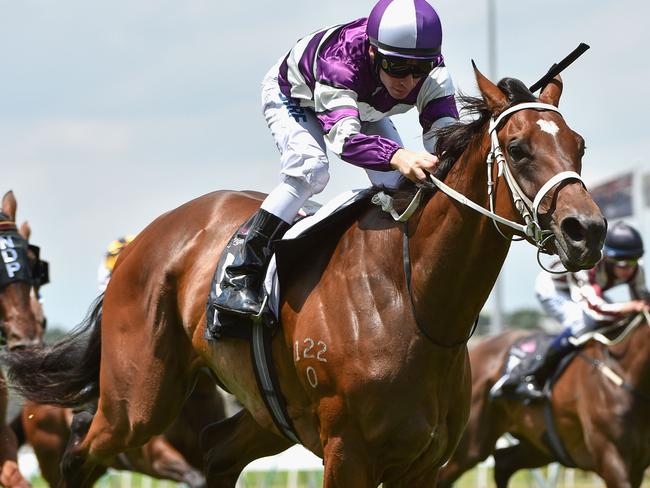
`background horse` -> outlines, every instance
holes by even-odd
[[[470,375],[466,343],[470,330],[494,283],[510,246],[487,218],[431,190],[407,225],[396,222],[366,201],[346,229],[323,236],[296,270],[287,274],[280,306],[282,330],[273,337],[273,355],[288,412],[300,442],[324,460],[324,487],[432,486],[439,468],[453,452],[465,426],[469,409]],[[281,452],[292,444],[276,428],[257,387],[247,341],[226,338],[212,342],[205,339],[207,297],[215,264],[234,230],[259,207],[264,195],[248,192],[214,192],[156,218],[121,254],[103,300],[84,328],[54,347],[3,358],[24,394],[32,400],[67,405],[80,405],[99,395],[98,408],[91,421],[79,417],[86,433],[71,441],[62,466],[66,486],[82,486],[96,465],[161,433],[177,416],[199,368],[208,366],[245,407],[242,412],[210,429],[202,438],[208,453],[208,486],[232,487],[244,466],[256,458]],[[565,171],[579,171],[585,143],[555,110],[522,108],[508,117],[496,132],[515,180],[531,200],[551,177]],[[485,160],[490,149],[489,120],[509,107],[536,99],[520,81],[507,79],[495,86],[475,70],[483,100],[472,100],[479,118],[467,124],[459,123],[440,135],[438,152],[447,158],[440,168],[451,186],[473,200],[488,206]],[[605,234],[605,220],[580,181],[572,180],[553,185],[541,200],[541,225],[555,236],[553,248],[570,269],[590,268],[597,262]],[[508,219],[520,219],[505,183],[495,186],[497,212]],[[557,106],[561,91],[558,79],[543,91],[539,100]],[[409,277],[405,277],[404,247],[410,252]]]
[[[27,246],[31,230],[26,222],[18,229],[15,223],[17,204],[14,194],[10,191],[3,196],[0,211],[0,272],[0,330],[9,350],[13,351],[40,343],[43,332],[42,316],[36,316],[33,311],[33,305],[38,303],[38,290],[42,283],[38,281],[39,257],[36,253],[36,248]],[[24,487],[29,485],[19,472],[17,465],[17,443],[12,430],[5,422],[8,403],[8,392],[4,375],[0,371],[0,485],[7,487]]]
[[[645,319],[624,342],[610,347],[594,342],[589,343],[572,361],[554,386],[551,399],[555,427],[564,448],[577,468],[597,472],[609,488],[638,488],[642,483],[644,471],[650,464],[650,326]],[[547,430],[542,403],[525,405],[518,401],[505,399],[489,400],[489,390],[502,374],[508,351],[514,341],[528,334],[521,331],[510,331],[485,340],[470,351],[470,360],[476,367],[472,368],[472,396],[470,420],[458,448],[449,462],[440,472],[440,486],[450,486],[459,476],[492,453],[495,458],[495,480],[499,488],[505,488],[512,474],[520,469],[537,467],[559,460],[544,439]],[[495,450],[496,440],[507,431],[515,436],[521,443],[504,449]]]

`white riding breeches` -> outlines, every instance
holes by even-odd
[[[536,281],[536,295],[545,312],[551,317],[557,321],[565,328],[569,328],[573,336],[577,337],[586,332],[589,327],[583,307],[583,305],[572,300],[569,291],[557,290],[549,273],[540,273]]]
[[[278,64],[267,73],[262,86],[262,105],[265,118],[281,156],[281,184],[269,196],[262,205],[264,209],[290,223],[304,202],[313,195],[322,192],[329,180],[329,165],[322,127],[312,109],[300,107],[293,99],[287,97],[280,91],[277,80]],[[379,121],[362,123],[361,131],[365,134],[382,136],[402,144],[399,134],[390,120],[386,118]],[[385,172],[370,170],[366,170],[370,179],[373,184],[390,188],[398,186],[402,177],[398,171]]]

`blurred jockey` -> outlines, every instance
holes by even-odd
[[[434,8],[424,0],[380,0],[367,17],[318,31],[303,38],[267,72],[262,85],[262,102],[264,115],[281,156],[281,182],[265,199],[260,208],[235,234],[226,248],[229,262],[220,286],[222,291],[215,303],[221,311],[245,314],[259,314],[262,305],[260,296],[262,276],[272,253],[272,241],[281,238],[293,221],[302,205],[313,195],[323,191],[329,179],[327,149],[343,160],[366,170],[373,185],[396,188],[403,176],[414,182],[426,181],[426,172],[435,169],[438,158],[432,154],[435,146],[434,130],[458,119],[453,86],[441,53],[442,31],[440,20]],[[406,149],[388,116],[406,112],[415,106],[418,110],[425,152],[414,152]]]
[[[500,388],[494,388],[491,396],[495,397],[515,389],[518,393],[531,398],[540,398],[544,396],[543,387],[548,377],[552,374],[562,358],[578,348],[568,340],[610,325],[630,314],[650,310],[650,294],[646,286],[643,268],[639,260],[644,254],[643,241],[638,231],[624,222],[618,222],[609,228],[603,250],[603,259],[592,269],[574,273],[554,274],[541,272],[536,281],[536,295],[547,314],[558,321],[565,329],[552,340],[548,351],[542,360],[535,363],[531,369],[524,374],[524,384],[520,386],[520,377],[510,377],[502,378]],[[610,304],[603,294],[614,287],[623,284],[628,285],[631,301]]]
[[[111,242],[109,245],[104,258],[100,264],[98,270],[98,285],[99,291],[103,293],[105,291],[111,276],[116,261],[120,253],[129,243],[135,239],[136,235],[126,235]]]

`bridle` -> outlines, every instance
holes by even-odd
[[[526,239],[538,248],[538,262],[542,268],[546,269],[540,261],[540,252],[548,253],[546,245],[550,239],[555,238],[551,230],[543,230],[540,225],[538,211],[542,200],[551,189],[557,184],[567,180],[578,180],[584,186],[584,182],[579,174],[573,171],[564,171],[557,174],[544,183],[532,200],[527,197],[512,174],[498,139],[497,132],[507,117],[516,112],[529,109],[559,112],[558,108],[553,105],[539,102],[527,102],[518,104],[507,109],[496,118],[492,117],[488,130],[491,141],[491,148],[487,157],[487,183],[489,199],[489,210],[476,203],[447,185],[430,173],[429,177],[434,185],[449,197],[491,219],[499,233],[506,239],[514,239],[503,234],[498,224],[504,225],[511,228],[524,235],[521,239]],[[493,179],[493,169],[496,162],[499,177],[503,175],[513,199],[514,206],[522,217],[524,224],[512,221],[496,214],[494,206],[495,181]],[[396,221],[406,222],[418,207],[421,199],[421,187],[407,208],[402,214],[398,214],[392,207],[392,198],[382,193],[376,194],[372,202],[381,206],[383,210],[389,212]]]

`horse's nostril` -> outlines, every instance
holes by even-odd
[[[582,242],[586,240],[586,231],[584,227],[577,218],[572,217],[568,217],[562,220],[561,227],[562,231],[566,237],[575,242]]]

